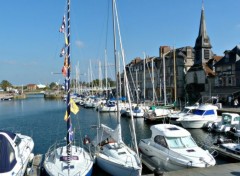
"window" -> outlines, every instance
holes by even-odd
[[[166,148],[168,148],[167,144],[164,137],[159,135],[157,135],[156,137],[155,135],[154,142]]]
[[[210,51],[208,50],[204,50],[204,59],[208,60],[209,58],[210,60]]]
[[[188,136],[184,137],[167,137],[166,140],[169,146],[169,148],[181,148],[192,147],[196,147],[197,145],[194,140],[193,140],[191,136]]]

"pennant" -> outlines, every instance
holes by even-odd
[[[65,48],[62,48],[60,55],[60,57],[63,57],[65,54]]]
[[[77,114],[79,110],[79,108],[75,103],[73,99],[70,99],[70,109],[72,113]]]
[[[65,16],[64,14],[62,24],[59,30],[60,33],[65,33],[65,29],[66,23]]]
[[[69,137],[69,141],[72,142],[73,142],[74,138],[74,133],[72,129],[72,124],[70,124],[70,128],[68,129]]]
[[[68,67],[68,56],[66,54],[64,61],[64,66]]]
[[[67,111],[65,113],[64,120],[67,121],[68,120],[68,116]]]
[[[63,76],[66,77],[67,75],[67,67],[65,66],[63,66],[62,71]]]
[[[66,32],[64,36],[65,38],[65,45],[68,46],[68,40]]]

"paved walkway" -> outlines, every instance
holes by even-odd
[[[163,173],[163,176],[240,176],[240,163],[230,163],[232,164],[227,164],[219,165],[213,166],[215,167],[202,168],[186,169],[177,171],[167,172]],[[147,174],[149,175],[144,175],[147,176],[152,176],[155,174]]]

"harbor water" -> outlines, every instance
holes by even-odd
[[[20,100],[0,101],[0,129],[9,130],[31,136],[33,138],[35,145],[34,150],[34,154],[45,154],[50,146],[53,145],[56,140],[62,140],[66,135],[66,122],[64,121],[64,117],[66,109],[66,103],[61,100],[47,100],[41,95],[33,95],[26,98],[27,99]],[[116,113],[99,113],[93,109],[87,109],[80,107],[80,112],[76,115],[72,115],[72,119],[74,127],[79,130],[75,133],[75,137],[80,139],[87,135],[92,139],[95,134],[95,129],[92,127],[100,122],[114,128],[116,127],[117,121]],[[216,140],[217,136],[201,129],[188,129],[197,143],[202,146],[206,145],[210,145]],[[134,119],[137,137],[137,141],[144,138],[149,138],[151,134],[150,128],[151,124],[146,123],[143,118]],[[129,127],[130,125],[130,119],[125,117],[121,118],[123,140],[129,145],[131,142],[131,135]],[[216,157],[217,165],[228,163],[231,161]],[[96,167],[93,175],[108,175]],[[143,174],[148,174],[152,172],[144,167],[143,170]]]

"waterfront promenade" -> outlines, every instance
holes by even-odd
[[[230,163],[232,164],[227,164],[217,165],[212,167],[204,168],[200,168],[186,169],[175,171],[167,172],[163,172],[162,176],[240,176],[240,163]],[[149,175],[144,175],[147,176],[152,176],[155,174],[147,174]],[[162,174],[158,174],[159,176]],[[156,173],[155,175],[157,175]]]

